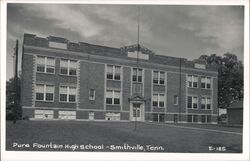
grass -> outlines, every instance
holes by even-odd
[[[168,126],[168,124],[155,124],[139,122],[137,124],[137,129],[134,130],[134,122],[100,122],[66,121],[18,121],[15,125],[11,122],[6,122],[6,150],[37,151],[72,151],[72,148],[40,148],[32,147],[33,143],[46,144],[52,143],[53,144],[66,146],[64,145],[66,144],[79,146],[73,151],[110,151],[115,152],[120,151],[125,152],[129,151],[136,152],[180,152],[185,153],[189,152],[194,153],[219,153],[223,152],[230,153],[242,153],[242,135],[238,134],[227,133],[210,131],[198,130]],[[211,129],[235,132],[240,132],[242,128],[235,128],[225,127],[221,128],[216,125],[199,125],[199,128]],[[135,145],[143,146],[143,150],[123,150],[119,149],[111,150],[110,146],[114,145],[118,146],[122,146],[127,143],[130,146],[137,146]],[[80,149],[81,145],[90,145],[88,144],[99,146],[104,145],[103,149],[96,150],[92,149]],[[146,145],[150,145],[157,148],[147,149]],[[13,147],[13,143],[18,143],[19,147]],[[187,127],[192,127],[195,125],[183,125]],[[226,148],[226,151],[221,151],[220,148]],[[30,147],[26,147],[22,144],[30,145]],[[211,147],[216,149],[209,150]]]

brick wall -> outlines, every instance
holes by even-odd
[[[122,96],[123,100],[122,98],[123,102],[123,110],[125,111],[129,111],[130,109],[130,103],[128,99],[129,97],[130,99],[130,94],[131,90],[130,85],[131,87],[131,69],[128,67],[123,67],[123,91]]]
[[[150,70],[145,70],[144,79],[144,97],[146,101],[145,104],[145,112],[150,112],[151,110],[151,99],[152,95],[151,91],[152,83],[152,71]]]
[[[104,92],[105,70],[105,65],[103,64],[89,63],[81,61],[80,68],[81,73],[80,78],[80,103],[79,108],[82,109],[104,109]],[[95,100],[89,100],[89,89],[95,89]]]
[[[178,100],[180,100],[179,91],[180,83],[180,74],[178,73],[174,73],[168,72],[167,75],[167,112],[186,112],[186,78],[185,74],[182,74],[181,77],[181,106],[179,101],[178,104],[179,105],[174,105],[174,96],[176,95],[178,96]]]
[[[23,54],[22,68],[22,72],[21,89],[21,98],[22,106],[32,106],[32,94],[33,74],[34,60],[33,62],[34,56],[30,55]]]

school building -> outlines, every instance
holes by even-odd
[[[218,111],[217,103],[218,73],[216,68],[202,63],[198,61],[192,61],[182,58],[158,55],[145,47],[141,45],[133,45],[116,48],[80,42],[79,43],[71,42],[65,38],[52,36],[46,38],[37,36],[32,34],[24,34],[22,58],[21,97],[23,116],[32,119],[84,120],[130,121],[143,121],[197,123],[217,123]]]

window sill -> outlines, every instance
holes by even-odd
[[[153,83],[153,85],[160,86],[165,86],[165,84],[159,84]]]
[[[105,79],[108,81],[122,82],[121,81],[121,80],[109,79]]]
[[[154,108],[167,108],[165,107],[164,107],[152,106]]]
[[[194,89],[200,89],[197,87],[189,87],[187,88]]]
[[[67,102],[59,101],[59,103],[63,103],[72,104],[76,104],[76,102]]]
[[[41,102],[54,103],[54,99],[53,101],[41,100],[34,100],[37,102]]]
[[[36,71],[36,73],[42,74],[46,74],[55,75],[55,71],[54,73],[42,72]]]
[[[134,81],[131,83],[138,84],[143,84],[143,82],[138,82]]]
[[[59,74],[60,76],[73,77],[77,77],[77,75],[71,75],[63,74]]]
[[[105,105],[114,106],[121,106],[121,104],[107,104]]]

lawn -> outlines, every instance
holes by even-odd
[[[137,122],[137,130],[134,129],[134,122],[99,122],[77,121],[18,121],[16,125],[11,122],[6,122],[6,150],[43,151],[99,151],[122,152],[175,152],[210,153],[242,153],[242,141],[241,128],[221,127],[217,125],[212,125],[208,126],[204,125],[200,125],[195,127],[191,125],[174,125]]]

